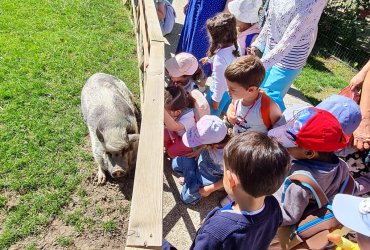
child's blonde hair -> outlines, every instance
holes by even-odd
[[[206,24],[210,39],[210,46],[206,56],[211,57],[215,54],[216,50],[220,44],[226,44],[230,43],[234,44],[235,48],[233,55],[237,57],[240,56],[238,49],[237,39],[236,20],[232,14],[228,13],[220,13],[213,17],[208,19]]]

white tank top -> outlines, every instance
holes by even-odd
[[[236,111],[237,120],[233,128],[233,132],[235,136],[236,135],[247,131],[254,131],[258,132],[267,133],[268,129],[265,125],[262,118],[261,110],[261,106],[262,94],[259,94],[258,98],[254,104],[247,106],[242,105],[242,100],[238,100],[235,102],[235,106],[234,108]],[[243,117],[245,117],[244,119],[243,121]]]

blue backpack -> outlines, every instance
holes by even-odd
[[[310,191],[315,199],[317,208],[312,210],[305,214],[297,224],[292,227],[292,232],[289,239],[289,249],[297,247],[308,247],[308,249],[323,249],[329,245],[326,235],[334,230],[342,227],[334,216],[330,202],[324,192],[309,171],[295,171],[293,174],[287,177],[284,182],[283,192],[281,202],[284,203],[285,193],[290,184],[295,183]],[[339,193],[349,194],[353,195],[355,188],[355,182],[352,176],[348,175],[344,182],[341,185]]]

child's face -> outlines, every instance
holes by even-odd
[[[259,87],[250,87],[247,89],[243,87],[237,83],[226,80],[227,82],[228,89],[228,93],[233,100],[245,99],[249,99],[255,96],[255,93],[258,92]]]
[[[189,80],[190,80],[188,76],[180,76],[178,77],[170,76],[171,81],[173,85],[187,86],[185,85],[188,84]]]

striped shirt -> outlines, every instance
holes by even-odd
[[[261,32],[256,40],[252,45],[256,47],[265,54],[261,59],[266,69],[267,70],[275,65],[283,68],[292,69],[303,68],[316,40],[319,19],[327,3],[327,0],[270,0],[266,20]]]

